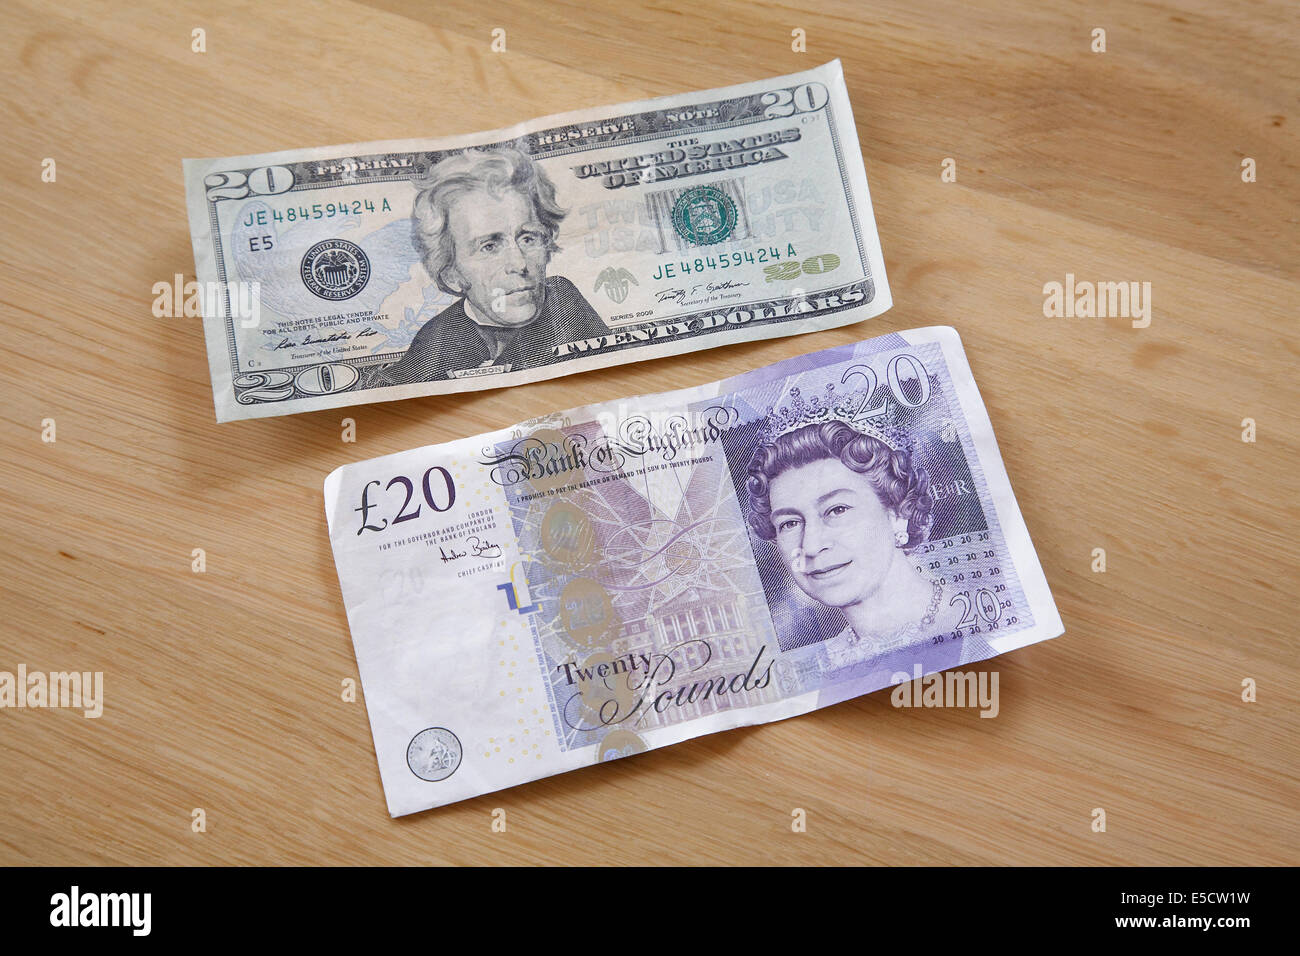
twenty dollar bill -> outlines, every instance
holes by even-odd
[[[898,333],[785,361],[717,384],[570,410],[492,433],[340,467],[324,483],[325,508],[389,810],[398,816],[716,731],[790,717],[929,673],[989,657],[1063,633],[1061,622],[1010,487],[990,425],[956,332],[942,327]]]
[[[891,304],[863,163],[840,64],[835,61],[803,73],[729,87],[553,116],[493,132],[438,139],[372,143],[184,162],[187,202],[193,242],[217,417],[223,421],[464,390],[508,386],[620,363],[846,324],[880,314]]]

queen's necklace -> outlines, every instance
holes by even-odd
[[[886,643],[891,644],[920,632],[933,625],[936,619],[942,596],[943,586],[939,581],[932,581],[932,597],[923,616],[918,620],[891,631],[880,632],[870,635],[874,643]],[[854,645],[862,639],[854,630]]]

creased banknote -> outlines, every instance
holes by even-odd
[[[796,358],[714,384],[570,410],[487,434],[340,467],[324,483],[327,518],[389,810],[398,816],[716,731],[789,717],[926,674],[982,659],[1062,634],[1062,625],[1003,467],[990,424],[955,330],[939,326],[895,334]]]
[[[445,138],[340,146],[184,162],[188,209],[200,292],[217,417],[222,421],[520,383],[735,342],[824,329],[880,314],[891,302],[860,149],[839,61],[812,70],[759,82],[553,116],[492,132]]]

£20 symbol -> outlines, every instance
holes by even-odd
[[[433,511],[439,513],[449,511],[456,499],[456,489],[452,477],[446,468],[435,465],[426,470],[421,481],[424,503]],[[397,485],[405,488],[405,498],[391,521],[392,525],[419,517],[423,506],[418,503],[410,510],[415,491],[413,482],[405,476],[399,475],[391,478],[384,487],[385,493]],[[370,523],[369,512],[381,507],[381,503],[370,501],[370,487],[380,485],[381,481],[376,479],[369,482],[364,486],[359,507],[353,510],[361,514],[361,525],[357,532],[358,536],[367,530],[379,532],[389,527],[389,519],[384,517],[379,525]]]

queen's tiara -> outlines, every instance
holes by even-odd
[[[889,411],[882,410],[873,415],[862,415],[872,397],[862,390],[836,395],[834,384],[826,384],[824,396],[814,395],[806,401],[797,386],[789,389],[790,401],[785,406],[769,408],[761,438],[762,444],[772,444],[780,437],[805,427],[835,421],[842,422],[862,434],[880,441],[894,451],[903,451],[910,446],[909,436],[905,430],[896,426]]]

